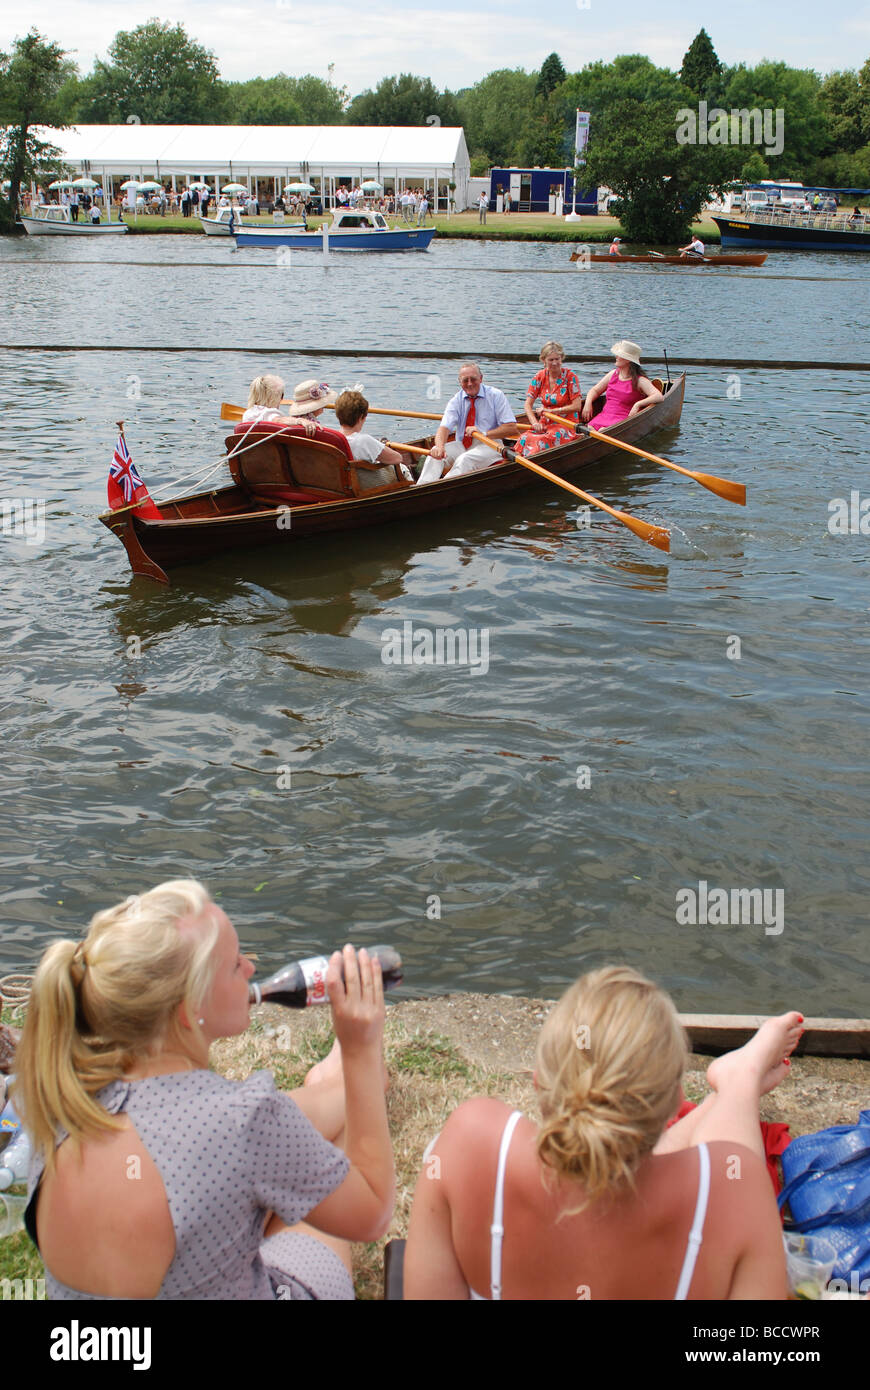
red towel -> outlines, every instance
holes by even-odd
[[[783,1123],[770,1123],[761,1121],[761,1129],[766,1162],[776,1196],[781,1191],[782,1185],[776,1160],[777,1156],[781,1155],[791,1141],[788,1125]],[[668,1128],[696,1108],[696,1104],[685,1099],[677,1113],[669,1123]]]

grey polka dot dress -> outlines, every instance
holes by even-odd
[[[96,1096],[110,1114],[126,1113],[159,1171],[166,1190],[176,1238],[176,1253],[157,1296],[161,1299],[353,1299],[350,1275],[338,1255],[313,1237],[287,1232],[262,1240],[266,1212],[274,1211],[287,1225],[295,1225],[342,1183],[351,1166],[345,1154],[324,1139],[289,1097],[277,1091],[270,1072],[257,1072],[241,1084],[203,1070],[130,1081],[115,1081]],[[59,1283],[46,1269],[46,1292],[51,1299],[88,1299],[93,1297]],[[37,1158],[30,1172],[29,1230],[35,1231],[35,1197],[43,1165]]]

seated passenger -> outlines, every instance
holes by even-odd
[[[638,345],[625,339],[615,344],[610,351],[616,356],[616,367],[588,391],[581,419],[587,423],[593,420],[594,403],[601,394],[606,392],[605,406],[594,419],[594,428],[601,430],[634,416],[644,409],[662,400],[662,394],[650,381],[640,366],[641,351]]]
[[[258,423],[262,421],[271,422],[290,423],[291,415],[283,415],[278,408],[282,403],[285,385],[284,380],[275,375],[264,375],[253,379],[250,388],[247,408],[242,417],[242,423],[247,424]],[[314,423],[304,419],[300,421],[307,435],[315,435],[317,427]]]
[[[315,418],[323,413],[324,408],[336,405],[337,395],[326,382],[319,382],[315,379],[309,379],[295,386],[293,393],[293,400],[288,413],[295,419],[306,418]]]
[[[341,432],[346,436],[354,459],[367,462],[388,465],[398,465],[403,476],[409,483],[414,481],[411,471],[403,462],[401,453],[375,437],[363,432],[370,404],[360,392],[350,389],[337,397],[335,408]]]
[[[767,1020],[745,1047],[713,1061],[706,1075],[713,1092],[686,1116],[668,1126],[681,1107],[687,1043],[671,1000],[658,988],[629,967],[617,966],[590,972],[571,987],[546,1020],[539,1040],[535,1078],[542,1118],[537,1124],[493,1097],[471,1099],[456,1110],[426,1154],[414,1197],[404,1267],[406,1299],[614,1300],[629,1299],[786,1299],[787,1287],[781,1223],[765,1159],[758,1100],[788,1075],[789,1058],[801,1036],[803,1018],[794,1012]]]
[[[555,447],[575,437],[574,430],[550,421],[546,417],[536,418],[535,408],[553,410],[567,416],[577,413],[584,402],[577,376],[563,364],[564,350],[561,344],[549,340],[540,351],[539,359],[544,365],[530,383],[524,407],[532,428],[521,436],[514,450],[527,458],[545,449]]]
[[[516,432],[516,418],[503,392],[496,388],[483,385],[482,372],[477,362],[463,362],[459,372],[460,390],[449,401],[435,435],[434,443],[417,480],[417,486],[441,480],[446,461],[450,466],[444,477],[454,478],[483,469],[501,462],[501,453],[475,438],[472,430],[477,430],[496,440],[509,437]]]

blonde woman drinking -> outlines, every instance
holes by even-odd
[[[38,968],[17,1060],[15,1100],[35,1146],[26,1223],[44,1259],[49,1297],[61,1299],[353,1299],[348,1240],[373,1240],[387,1228],[394,1202],[393,1162],[385,1109],[382,1060],[383,992],[379,963],[349,946],[332,957],[326,979],[339,1048],[309,1076],[312,1083],[288,1096],[277,1092],[271,1074],[259,1071],[243,1082],[230,1081],[207,1068],[211,1042],[243,1033],[249,1024],[248,988],[253,969],[229,920],[198,882],[180,879],[95,914],[84,941],[61,940],[47,950]]]

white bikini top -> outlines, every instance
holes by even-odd
[[[501,1140],[498,1160],[491,1229],[491,1300],[501,1301],[502,1248],[504,1235],[503,1215],[504,1205],[504,1183],[508,1150],[515,1129],[522,1113],[514,1110],[507,1121]],[[710,1159],[707,1145],[703,1143],[697,1146],[699,1157],[699,1179],[695,1213],[674,1301],[686,1301],[702,1240],[710,1187]],[[480,1301],[488,1301],[486,1297],[470,1289],[470,1299]]]

